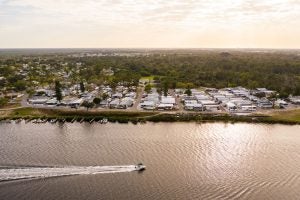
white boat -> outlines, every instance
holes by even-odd
[[[105,124],[108,123],[108,119],[107,118],[103,118],[102,122]]]
[[[140,163],[136,165],[135,168],[137,171],[142,171],[146,169],[146,166],[141,163]]]

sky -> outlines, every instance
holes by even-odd
[[[170,0],[59,0],[0,0],[0,48],[300,48],[300,0]]]

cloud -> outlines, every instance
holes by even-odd
[[[269,34],[271,38],[276,38],[276,33],[271,30],[289,30],[287,34],[290,38],[299,33],[300,15],[300,4],[298,0],[177,0],[170,1],[162,0],[84,0],[0,0],[0,46],[10,46],[19,44],[28,46],[38,40],[37,45],[54,46],[77,44],[84,46],[84,44],[97,47],[115,45],[120,44],[130,46],[130,44],[139,45],[165,45],[172,46],[172,44],[185,46],[195,44],[199,45],[208,43],[203,41],[199,43],[199,37],[207,38],[206,40],[215,45],[214,38],[222,45],[226,45],[234,40],[230,35],[235,35],[241,44],[249,44],[252,36],[260,41],[259,36],[266,39],[264,31]],[[14,39],[20,32],[27,41],[18,41]],[[299,39],[293,39],[294,45],[299,45]],[[284,39],[284,34],[280,34],[280,38]],[[273,39],[275,46],[277,40]]]

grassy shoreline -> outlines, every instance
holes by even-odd
[[[65,110],[51,109],[33,108],[27,107],[29,108],[21,108],[13,110],[5,111],[0,111],[0,120],[4,120],[27,119],[49,119],[47,120],[56,119],[61,120],[69,122],[74,121],[90,121],[94,119],[98,120],[106,118],[111,122],[128,123],[128,122],[137,123],[143,123],[147,121],[152,122],[227,122],[231,123],[238,122],[257,123],[280,124],[289,124],[291,125],[300,124],[300,110],[283,111],[279,112],[274,112],[268,115],[260,115],[238,116],[234,116],[226,114],[206,113],[178,113],[148,112],[117,111],[101,111]]]

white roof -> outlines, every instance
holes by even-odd
[[[56,103],[58,102],[57,99],[51,99],[46,102],[47,104]]]
[[[145,101],[139,105],[143,106],[155,106],[155,102],[153,101]]]
[[[184,106],[189,107],[202,107],[202,104],[195,103],[197,104],[187,104]]]
[[[200,94],[196,94],[198,95],[193,95],[199,100],[209,100],[210,98],[206,95]]]
[[[215,105],[216,103],[214,101],[208,100],[200,100],[199,102],[204,105]]]
[[[236,105],[232,102],[227,102],[226,105],[228,108],[232,107],[236,107]]]
[[[198,103],[197,100],[184,100],[184,102],[186,105],[189,104],[197,104]]]
[[[108,104],[112,105],[113,104],[118,105],[120,101],[118,100],[120,99],[116,99],[112,101]]]
[[[166,97],[162,96],[161,99],[161,104],[175,104],[176,102],[174,97],[168,96]]]
[[[162,103],[157,106],[159,107],[173,107],[173,104],[166,104]]]
[[[73,101],[69,102],[69,104],[80,104],[85,100],[82,98],[78,98],[80,99],[71,100]]]

